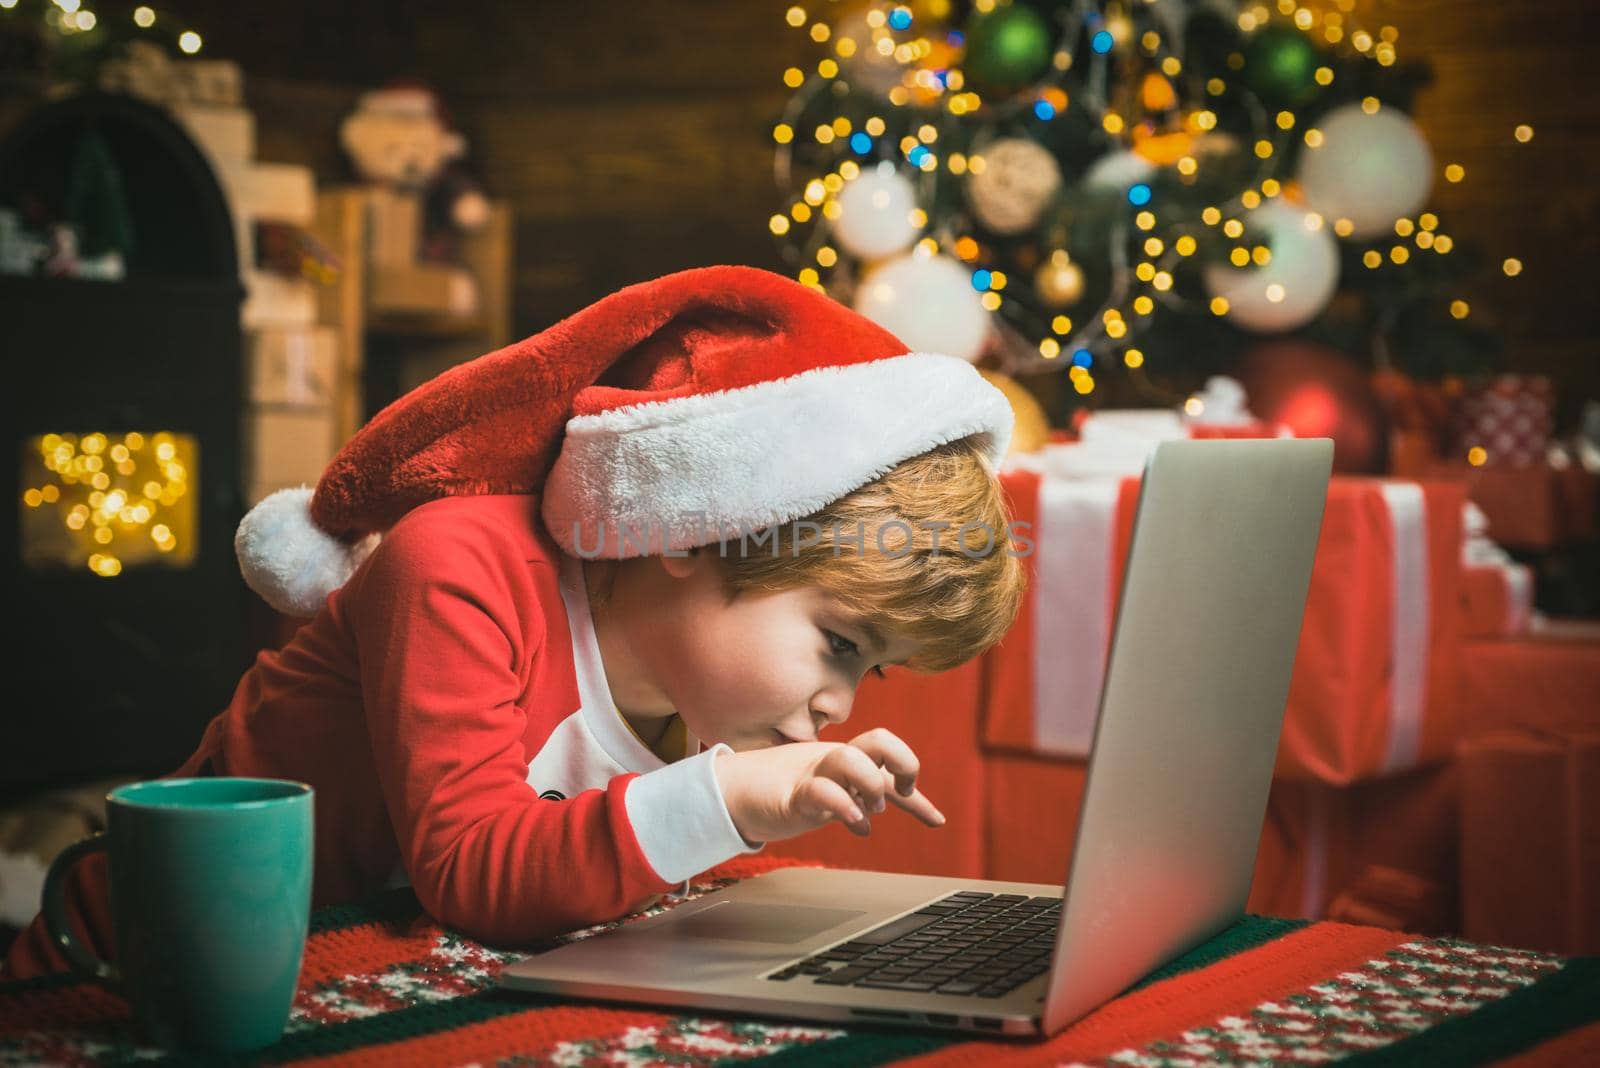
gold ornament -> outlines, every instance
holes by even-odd
[[[992,141],[979,151],[985,163],[983,170],[969,174],[965,186],[968,201],[979,220],[994,233],[1009,235],[1020,233],[1036,225],[1062,187],[1062,177],[1056,158],[1045,148],[1028,137],[1008,137]]]
[[[1181,130],[1162,134],[1153,133],[1140,127],[1135,129],[1133,136],[1133,152],[1149,162],[1161,166],[1173,165],[1181,158],[1195,153],[1195,138],[1190,134]]]
[[[1176,93],[1170,81],[1158,72],[1148,72],[1141,83],[1140,98],[1144,110],[1149,113],[1158,113],[1170,110],[1177,106],[1178,100]]]
[[[1013,378],[997,371],[979,368],[980,375],[1004,394],[1014,411],[1015,423],[1007,455],[1037,452],[1048,442],[1051,429],[1043,407],[1035,396]]]
[[[1052,307],[1064,307],[1075,303],[1082,297],[1085,281],[1082,269],[1062,253],[1053,257],[1039,268],[1035,276],[1036,289],[1042,300]]]

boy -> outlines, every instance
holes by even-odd
[[[446,372],[385,409],[342,448],[315,489],[275,493],[247,515],[235,540],[246,581],[280,611],[312,617],[282,650],[261,654],[178,775],[278,776],[316,788],[316,905],[350,900],[404,882],[437,920],[488,942],[518,943],[620,916],[714,864],[837,819],[862,835],[890,801],[935,827],[944,817],[916,788],[917,758],[899,738],[880,728],[841,744],[817,739],[822,728],[845,722],[859,678],[892,662],[937,672],[966,661],[1002,636],[1016,614],[1022,580],[993,473],[1012,432],[1010,404],[964,360],[910,352],[877,325],[802,285],[756,268],[722,266],[686,271],[623,289],[527,340]],[[15,977],[62,966],[35,921],[7,960]],[[82,916],[103,916],[103,876],[90,859],[72,880]],[[97,950],[110,951],[105,931],[88,931]]]

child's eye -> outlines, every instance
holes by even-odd
[[[835,655],[842,656],[854,656],[859,654],[858,647],[851,641],[832,631],[824,629],[824,633],[828,640],[831,652]]]
[[[859,648],[856,644],[832,631],[824,629],[831,650],[834,655],[845,657],[854,657],[859,656]],[[886,676],[881,666],[875,665],[871,670],[881,678]]]

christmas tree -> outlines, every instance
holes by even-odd
[[[783,75],[793,94],[773,129],[784,204],[769,224],[796,276],[880,321],[914,349],[950,352],[1024,376],[1058,368],[1069,376],[1061,405],[1097,403],[1096,388],[1113,382],[1148,403],[1176,403],[1212,374],[1227,373],[1270,338],[1295,337],[1342,352],[1358,365],[1433,379],[1488,369],[1498,358],[1498,340],[1472,323],[1458,283],[1481,264],[1427,204],[1436,179],[1461,180],[1460,167],[1440,166],[1408,112],[1429,71],[1399,57],[1394,27],[1359,25],[1353,1],[1051,0],[919,0],[908,4],[789,9],[786,18],[825,53],[810,71],[792,68]]]

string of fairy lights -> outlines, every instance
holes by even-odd
[[[950,258],[960,267],[980,306],[1011,344],[1005,363],[1012,372],[1031,373],[1065,364],[1078,394],[1093,393],[1097,367],[1114,359],[1151,393],[1139,337],[1159,308],[1212,315],[1267,334],[1309,316],[1291,309],[1331,298],[1338,271],[1336,250],[1326,294],[1310,294],[1292,278],[1272,280],[1273,258],[1297,226],[1335,250],[1333,239],[1367,245],[1358,260],[1368,272],[1403,266],[1417,256],[1448,256],[1457,244],[1435,211],[1405,211],[1374,222],[1355,210],[1326,212],[1308,192],[1307,164],[1331,141],[1338,110],[1309,122],[1293,102],[1271,107],[1236,83],[1247,73],[1243,49],[1226,56],[1226,70],[1199,81],[1188,70],[1181,33],[1165,32],[1148,11],[1179,0],[1063,3],[1047,63],[1021,90],[985,96],[967,75],[967,32],[949,27],[950,0],[909,1],[834,20],[838,5],[787,8],[785,21],[828,52],[810,69],[790,66],[781,77],[793,95],[773,131],[775,177],[788,202],[767,223],[799,282],[846,299],[860,292],[859,280],[898,257]],[[995,258],[993,232],[962,211],[931,212],[939,180],[974,180],[991,162],[971,124],[1027,130],[1026,136],[1044,143],[1070,105],[1092,117],[1106,145],[1100,163],[1128,157],[1125,229],[1112,235],[1108,263],[1084,263],[1071,256],[1059,228],[1041,224],[1034,278],[1015,281]],[[1354,24],[1355,0],[1238,5],[1234,21],[1245,36],[1298,31],[1312,52],[1389,68],[1398,62],[1399,29],[1385,23],[1374,32]],[[1250,117],[1241,155],[1256,162],[1248,180],[1194,214],[1163,208],[1153,171],[1192,187],[1206,175],[1220,120],[1212,101],[1225,99]],[[851,251],[846,231],[863,209],[902,215],[903,245]],[[1144,74],[1120,102],[1112,84],[1112,59],[1142,59]],[[1079,309],[1086,270],[1108,276],[1098,308]],[[1359,99],[1359,115],[1410,122],[1376,94]],[[1310,72],[1317,90],[1332,89],[1341,75],[1331,59]],[[878,106],[863,119],[842,113],[865,92],[877,95]],[[1013,5],[975,0],[973,19],[1009,12]],[[1465,166],[1448,160],[1437,172],[1447,184],[1465,181]],[[1473,311],[1458,294],[1447,303],[1450,317],[1462,321]],[[1535,130],[1524,122],[1511,131],[1514,142],[1527,145]],[[1508,278],[1522,273],[1521,260],[1506,256],[1499,267]],[[1200,265],[1209,249],[1218,254],[1223,273]],[[1302,168],[1291,174],[1282,163],[1293,146]],[[800,175],[801,149],[819,172]],[[872,185],[873,196],[850,197],[857,184]],[[826,116],[829,100],[839,100],[838,115]],[[1185,101],[1180,84],[1199,90]]]
[[[97,14],[83,4],[83,0],[49,0],[44,12],[44,22],[67,37],[105,31],[106,27]],[[131,20],[139,30],[156,31],[159,21],[163,22],[162,29],[169,28],[163,24],[173,21],[172,15],[163,20],[155,9],[146,5],[139,5],[131,12]],[[198,31],[186,28],[175,32],[173,43],[184,55],[197,55],[203,47],[203,39]],[[20,0],[0,0],[0,11],[18,10]]]
[[[194,519],[190,485],[196,464],[194,441],[187,435],[159,432],[147,436],[137,431],[114,435],[95,432],[86,434],[46,434],[32,439],[28,450],[35,462],[24,480],[36,483],[24,490],[24,556],[56,563],[68,560],[82,561],[96,575],[110,578],[122,573],[124,563],[170,558],[163,562],[184,563],[192,556]],[[40,519],[30,524],[28,511]]]

